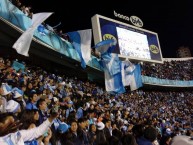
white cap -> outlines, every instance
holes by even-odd
[[[58,101],[58,98],[54,97],[53,96],[53,101],[56,102]]]
[[[13,98],[17,98],[22,97],[22,94],[17,91],[14,91],[14,95]]]
[[[166,131],[167,134],[171,134],[172,132],[170,128],[167,128]]]
[[[128,123],[128,121],[126,120],[124,120],[124,124],[127,125]]]
[[[2,95],[7,95],[11,93],[12,92],[12,88],[6,83],[2,83],[1,89],[2,87],[3,91]]]
[[[9,100],[7,103],[6,110],[8,112],[12,112],[13,113],[17,112],[20,107],[20,104],[17,102],[13,100]]]
[[[68,82],[70,83],[65,85],[69,88],[72,88],[72,86],[70,82]]]
[[[98,122],[97,125],[96,125],[98,130],[102,130],[106,127],[105,126],[103,122]]]

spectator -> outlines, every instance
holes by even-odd
[[[88,135],[89,139],[89,143],[92,145],[96,145],[96,125],[94,124],[90,124],[89,129]]]
[[[10,143],[11,141],[13,144],[17,144],[24,145],[25,140],[26,141],[29,141],[39,137],[40,136],[45,133],[45,132],[49,127],[52,123],[52,121],[59,115],[57,114],[51,114],[51,116],[43,123],[38,127],[28,130],[21,130],[14,132],[16,130],[9,130],[13,132],[11,132],[2,137],[0,137],[0,144],[2,145],[6,145]],[[16,121],[14,119],[11,115],[12,121],[7,123],[7,121],[5,121],[6,125],[8,126],[12,124],[12,123]],[[3,123],[2,121],[1,123]]]
[[[37,101],[37,105],[39,114],[39,119],[38,124],[42,124],[48,117],[47,110],[47,104],[45,100],[44,99],[40,99]]]
[[[36,105],[38,98],[36,91],[37,90],[31,90],[29,97],[29,100],[27,104],[26,105],[26,109],[38,109]]]

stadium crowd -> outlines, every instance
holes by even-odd
[[[0,58],[0,82],[1,86],[0,93],[0,144],[3,145],[11,141],[13,145],[23,141],[25,145],[35,145],[39,144],[56,145],[140,145],[169,145],[175,136],[185,135],[191,137],[193,136],[193,102],[192,91],[181,92],[169,91],[171,92],[157,91],[146,91],[142,89],[117,95],[108,94],[104,89],[89,81],[82,81],[75,77],[68,77],[62,74],[54,74],[39,67],[29,65],[24,62],[16,60],[25,66],[25,69],[16,70],[13,65],[13,61],[6,58]],[[188,140],[191,145],[193,142]]]
[[[17,61],[25,66],[25,69],[16,69],[13,65],[13,60],[1,57],[0,62],[0,145],[76,145],[171,145],[192,145],[193,129],[193,91],[146,91],[142,89],[117,95],[108,94],[104,89],[93,82],[80,80],[76,77],[69,77],[64,74],[54,74],[36,66],[32,66],[22,61]],[[155,64],[154,66],[144,62],[142,66],[142,75],[164,79],[177,80],[193,80],[192,68],[192,60],[186,61],[176,61],[164,62],[164,64]],[[32,17],[31,7],[26,7],[18,0],[12,0],[12,3],[19,7],[27,16]],[[62,30],[58,35],[65,39],[69,39],[66,35],[64,36]],[[178,140],[176,137],[184,137]]]
[[[142,69],[143,69],[142,73],[143,75],[153,77],[162,79],[177,80],[181,80],[186,81],[193,80],[193,61],[191,58],[190,60],[178,61],[174,60],[170,61],[164,61],[164,63],[162,64],[158,64],[158,63],[153,65],[150,63],[143,62]]]

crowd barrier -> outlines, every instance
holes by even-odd
[[[181,87],[193,87],[193,81],[182,81],[174,80],[162,79],[146,76],[142,76],[142,82],[145,84],[149,84],[162,86],[166,86]]]

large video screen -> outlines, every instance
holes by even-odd
[[[118,53],[120,57],[138,60],[155,62],[162,63],[162,56],[160,47],[157,33],[153,32],[140,28],[127,24],[99,15],[96,15],[92,17],[92,22],[93,32],[95,44],[103,40],[108,39],[116,39],[117,43],[116,48],[113,53]]]

